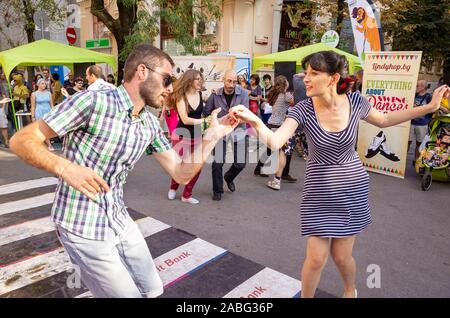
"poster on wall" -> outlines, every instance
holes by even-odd
[[[227,69],[235,69],[236,58],[233,56],[171,56],[175,64],[174,69],[174,74],[178,79],[187,69],[194,69],[200,71],[203,75],[205,81],[204,85],[206,95],[209,95],[212,89],[223,87],[223,77]]]
[[[422,52],[402,52],[366,52],[362,93],[368,100],[373,108],[383,113],[396,112],[413,107],[416,87],[421,60]],[[410,121],[388,128],[379,128],[361,120],[359,126],[357,147],[359,156],[366,170],[400,178],[404,178],[405,172],[410,125]]]

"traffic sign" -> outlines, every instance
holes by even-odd
[[[73,45],[76,41],[77,39],[77,35],[75,29],[76,28],[70,27],[69,26],[66,30],[66,37],[68,42]]]

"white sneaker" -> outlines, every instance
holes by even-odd
[[[187,199],[183,197],[181,197],[181,201],[184,202],[185,202],[195,205],[195,204],[199,204],[199,201],[196,199],[192,197],[188,199]]]
[[[168,199],[170,200],[174,200],[176,196],[176,191],[171,189],[168,191]]]
[[[269,181],[268,180],[267,185],[268,187],[275,190],[280,190],[281,186],[281,180],[274,179]]]

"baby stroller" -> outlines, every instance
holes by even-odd
[[[433,180],[444,182],[449,182],[450,180],[450,114],[442,114],[432,119],[429,125],[429,139],[422,150],[419,158],[416,162],[416,172],[422,176],[421,185],[422,190],[427,191],[430,189]]]

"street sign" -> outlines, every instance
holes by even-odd
[[[73,45],[76,41],[77,39],[77,35],[75,29],[76,28],[70,27],[69,26],[66,30],[66,37],[68,42]]]
[[[48,28],[49,26],[49,20],[48,16],[44,11],[40,10],[34,13],[33,18],[35,24],[35,28],[34,33],[35,40],[46,39],[50,39],[50,36]]]
[[[109,38],[104,38],[100,39],[96,39],[86,40],[86,48],[90,49],[95,48],[109,48],[110,46],[110,42]]]
[[[336,48],[339,42],[339,35],[336,31],[332,30],[328,30],[330,31],[325,32],[323,36],[322,35],[321,43],[327,44],[328,45],[334,48]]]

